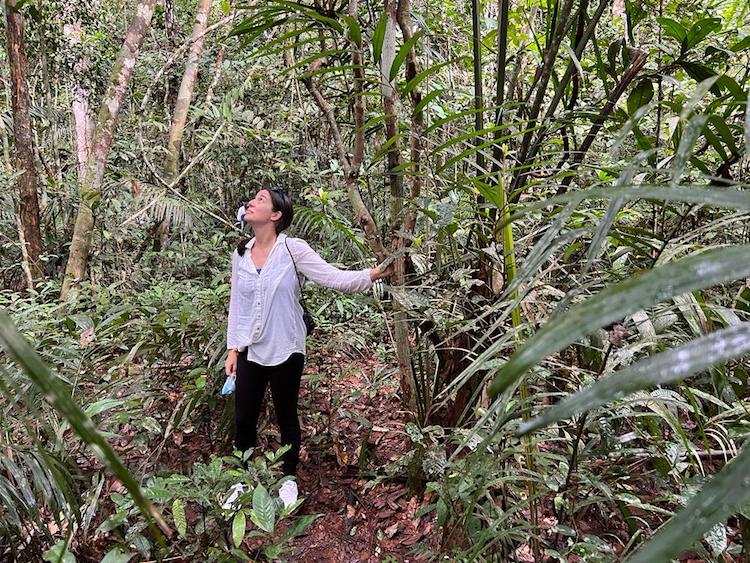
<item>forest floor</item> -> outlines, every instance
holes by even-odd
[[[304,534],[290,541],[291,552],[287,556],[289,561],[340,562],[422,561],[426,558],[415,554],[415,547],[436,546],[439,535],[434,528],[434,511],[420,517],[419,512],[429,503],[429,495],[419,497],[408,494],[404,467],[395,478],[385,477],[385,466],[402,462],[410,451],[409,441],[404,431],[406,418],[396,394],[395,370],[376,359],[356,352],[317,352],[313,349],[308,354],[300,395],[300,417],[303,435],[300,466],[297,477],[300,494],[305,500],[291,518],[309,514],[318,516]],[[174,432],[161,453],[155,472],[169,470],[185,473],[197,462],[205,462],[212,455],[230,454],[228,445],[225,452],[217,443],[226,437],[210,437],[196,423],[195,428]],[[278,433],[270,400],[267,396],[266,408],[259,425],[259,452],[274,450],[279,447]],[[180,387],[176,384],[165,393],[162,405],[154,405],[160,412],[156,418],[164,418],[179,399]],[[126,441],[114,445],[129,467],[137,467],[145,457],[127,448]]]

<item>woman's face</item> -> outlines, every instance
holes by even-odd
[[[245,222],[255,225],[259,225],[279,220],[282,214],[280,211],[274,211],[270,193],[265,189],[261,189],[253,199],[248,202],[244,218]]]

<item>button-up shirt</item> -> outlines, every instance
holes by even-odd
[[[300,302],[300,284],[295,274],[295,264],[299,275],[323,286],[346,292],[362,291],[372,287],[369,270],[351,271],[340,270],[326,262],[302,239],[288,237],[280,233],[259,273],[252,260],[251,251],[255,242],[254,238],[249,241],[242,257],[235,249],[232,258],[232,272],[227,337],[227,349],[247,350],[247,360],[266,366],[273,366],[282,363],[293,353],[298,352],[304,354],[306,333]],[[294,256],[294,265],[290,253]]]

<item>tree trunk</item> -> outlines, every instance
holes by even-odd
[[[89,100],[89,93],[83,84],[82,76],[88,66],[88,60],[81,58],[75,64],[70,84],[72,99],[73,135],[78,166],[78,179],[82,186],[84,180],[90,153],[94,127]],[[81,27],[67,24],[63,28],[63,33],[68,40],[69,45],[73,47],[81,42]]]
[[[23,20],[20,13],[16,9],[17,0],[5,0],[7,46],[10,70],[16,169],[23,172],[17,180],[19,188],[19,238],[21,242],[23,259],[28,268],[31,285],[44,280],[44,268],[40,258],[41,252],[41,239],[39,205],[33,156],[32,134],[29,109],[30,104],[28,88],[26,80],[26,58],[25,54]]]
[[[142,0],[138,4],[123,44],[113,67],[108,88],[102,100],[94,133],[93,141],[86,172],[81,187],[81,197],[62,288],[61,299],[66,300],[85,274],[92,239],[94,223],[94,209],[98,203],[109,152],[129,81],[154,11],[156,0]]]
[[[199,60],[203,50],[204,39],[211,8],[211,0],[199,0],[195,23],[191,35],[191,45],[176,101],[167,146],[167,155],[164,166],[165,181],[170,184],[174,183],[178,175],[178,166],[182,141],[198,72]],[[161,221],[155,241],[154,250],[161,250],[165,246],[170,224],[170,219],[166,217]]]

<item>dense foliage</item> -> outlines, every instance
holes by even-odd
[[[179,556],[221,560],[294,557],[289,544],[316,519],[283,508],[273,496],[281,486],[275,452],[247,464],[228,452],[232,410],[217,394],[222,378],[230,253],[238,235],[233,215],[241,199],[265,186],[283,184],[295,196],[294,234],[307,238],[327,260],[357,269],[388,257],[396,263],[395,276],[369,294],[342,297],[315,287],[305,292],[322,330],[310,346],[376,356],[403,403],[408,450],[400,458],[369,468],[360,448],[360,470],[373,478],[368,487],[403,478],[439,532],[421,547],[422,557],[461,560],[669,560],[683,553],[712,562],[746,555],[750,544],[747,427],[750,324],[749,169],[750,6],[740,0],[699,3],[682,0],[514,2],[289,2],[215,2],[206,29],[175,174],[167,166],[198,2],[167,0],[157,3],[126,90],[101,186],[92,188],[80,164],[74,114],[83,95],[94,122],[137,2],[66,3],[37,0],[5,5],[23,16],[44,279],[31,279],[19,238],[22,216],[11,76],[2,65],[0,256],[2,263],[0,446],[0,554],[22,561]],[[78,213],[87,207],[95,216],[84,276],[68,296],[62,285]],[[177,432],[201,434],[212,453],[176,467],[161,454]],[[228,488],[240,480],[248,486],[241,507],[220,508]]]

